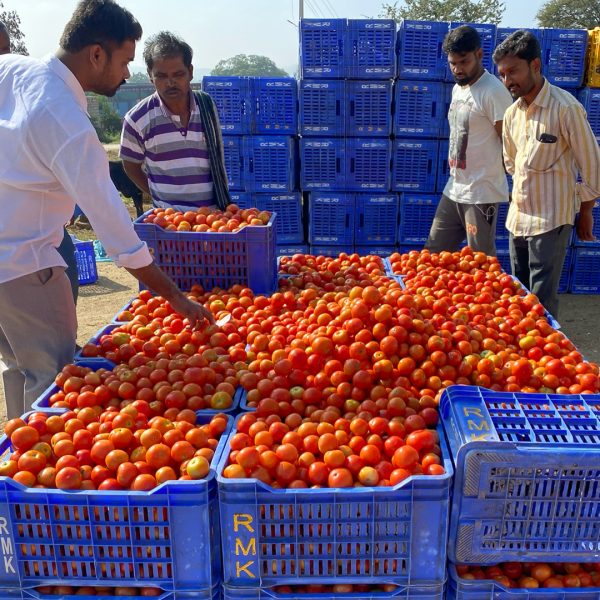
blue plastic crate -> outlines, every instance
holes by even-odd
[[[563,88],[576,88],[582,85],[585,68],[585,60],[588,37],[588,30],[570,29],[548,29],[541,29],[542,63],[542,71],[549,82]]]
[[[598,142],[600,142],[600,89],[589,88],[585,88],[579,93],[579,98],[587,113],[588,120]]]
[[[400,197],[400,221],[398,239],[400,244],[414,245],[414,249],[420,249],[427,240],[439,201],[439,197],[434,195],[422,194],[402,194]]]
[[[356,194],[355,200],[356,204],[355,239],[355,244],[388,244],[392,246],[396,243],[399,209],[399,199],[397,194]],[[391,248],[388,253],[391,253]]]
[[[347,41],[344,55],[345,69],[345,77],[352,79],[393,79],[396,74],[396,22],[391,19],[350,19],[347,23]]]
[[[14,598],[20,600],[97,600],[122,600],[124,594],[122,590],[119,595],[82,595],[81,593],[64,595],[42,593],[34,588],[20,591],[18,596],[13,596],[9,594],[5,595],[7,590],[0,589],[0,597],[3,600],[11,600]],[[218,584],[210,588],[194,591],[162,591],[159,595],[151,596],[156,600],[221,600],[221,585]],[[120,588],[125,588],[129,587],[127,582],[123,582]]]
[[[299,87],[299,128],[301,136],[345,136],[345,80],[300,80]]]
[[[78,276],[78,281],[80,285],[94,284],[98,279],[98,277],[94,246],[92,241],[80,241],[74,240],[75,252],[75,258],[77,266]]]
[[[483,57],[482,61],[483,65],[489,72],[493,72],[494,63],[492,58],[494,50],[496,46],[496,25],[492,24],[487,24],[463,22],[456,21],[449,24],[449,31],[463,25],[469,25],[478,31],[481,39],[481,46],[483,50]],[[454,81],[454,80],[446,59],[446,73],[445,77],[446,81]]]
[[[254,136],[244,138],[244,152],[248,162],[246,177],[246,191],[282,192],[293,191],[296,186],[296,155],[295,138],[288,136]]]
[[[301,138],[300,143],[301,181],[301,189],[306,191],[315,190],[340,190],[345,188],[345,141],[341,139],[309,138]]]
[[[363,191],[390,191],[390,165],[391,143],[389,139],[365,138],[346,138],[346,181],[345,186],[346,190]]]
[[[250,77],[234,77],[204,76],[202,82],[202,89],[211,96],[216,105],[223,134],[248,134],[252,132],[253,122],[253,113],[250,94]]]
[[[257,208],[276,213],[277,217],[276,222],[277,240],[279,244],[283,243],[287,244],[302,243],[304,234],[303,225],[303,220],[302,197],[300,193],[285,193],[283,194],[254,194],[254,203]]]
[[[254,132],[260,135],[270,134],[287,135],[295,135],[297,131],[298,99],[297,83],[296,79],[289,77],[280,78],[260,77],[252,78],[251,95],[255,111]]]
[[[309,254],[309,248],[308,244],[301,243],[292,245],[290,244],[282,245],[278,245],[276,249],[278,257],[285,256],[291,256],[295,254]]]
[[[309,244],[314,245],[352,246],[354,242],[355,194],[345,193],[321,192],[311,192],[309,196]]]
[[[359,256],[374,255],[383,258],[387,257],[391,254],[397,250],[394,246],[382,246],[360,245],[356,245],[354,250]]]
[[[254,207],[254,201],[253,194],[250,192],[230,191],[230,198],[232,203],[235,204],[242,209],[245,209]]]
[[[392,81],[346,81],[346,136],[374,136],[387,137],[391,134],[392,126],[391,108],[392,104]]]
[[[438,155],[438,141],[415,138],[401,138],[393,141],[392,160],[392,190],[410,192],[435,192],[436,170]]]
[[[400,79],[433,80],[444,80],[447,59],[442,50],[442,43],[449,30],[449,24],[445,22],[403,20],[399,26],[397,42],[398,66],[398,75]]]
[[[441,583],[435,586],[416,586],[400,587],[389,593],[379,591],[355,593],[334,593],[330,592],[318,593],[281,593],[269,588],[246,588],[223,586],[223,600],[414,600],[444,600],[444,587]]]
[[[342,246],[336,246],[314,245],[310,245],[310,254],[316,256],[320,255],[330,257],[338,257],[342,253],[351,253],[354,251],[354,247]]]
[[[300,23],[300,61],[301,75],[302,79],[313,78],[335,78],[344,77],[345,73],[344,57],[345,53],[345,43],[347,24],[346,19],[302,19]]]
[[[0,488],[3,500],[0,504],[0,516],[4,529],[4,568],[0,570],[0,584],[4,587],[28,588],[41,585],[108,586],[156,586],[166,590],[193,590],[210,589],[220,581],[221,575],[217,488],[214,468],[221,456],[231,425],[231,420],[217,447],[210,472],[204,480],[167,482],[148,492],[124,491],[64,491],[55,489],[27,488],[8,477],[0,477]],[[10,440],[3,436],[0,440],[0,453],[4,455],[11,451]],[[213,416],[197,416],[197,423],[208,423]]]
[[[448,181],[450,176],[448,159],[449,151],[449,140],[445,139],[439,142],[437,162],[436,187],[436,192],[442,193]]]
[[[584,247],[578,247],[573,249],[573,263],[571,276],[570,291],[577,294],[600,294],[600,248]]]
[[[570,395],[497,392],[472,386],[451,386],[444,391],[440,403],[440,414],[447,436],[455,468],[455,474],[449,544],[449,559],[458,564],[493,564],[505,561],[560,562],[588,562],[597,560],[600,545],[600,395]]]
[[[218,477],[223,557],[223,581],[226,585],[260,587],[314,583],[393,583],[399,585],[441,585],[445,578],[446,546],[450,487],[453,471],[442,429],[438,427],[445,474],[441,476],[413,476],[394,487],[335,489],[275,489],[256,480]],[[228,450],[226,446],[217,468],[220,475],[228,462]]]
[[[443,128],[443,122],[447,120],[447,109],[445,105],[446,93],[446,87],[443,82],[425,81],[396,81],[394,92],[394,109],[393,128],[395,136],[426,137],[436,138],[440,136]]]
[[[244,165],[243,136],[239,136],[223,135],[224,157],[224,163],[227,174],[229,190],[245,190]]]
[[[450,134],[448,115],[452,99],[452,92],[455,84],[446,82],[442,85],[444,85],[444,108],[443,110],[444,114],[444,118],[442,119],[442,123],[439,137],[442,139],[448,139]]]
[[[504,246],[508,243],[509,236],[509,232],[506,228],[506,220],[508,212],[509,207],[509,203],[500,203],[498,206],[498,215],[496,225],[496,240],[498,246],[500,244]]]
[[[567,293],[570,288],[571,277],[573,262],[574,252],[572,248],[568,248],[566,254],[561,273],[558,289],[558,293]]]
[[[567,588],[561,589],[533,588],[507,588],[495,580],[471,580],[460,578],[454,565],[450,564],[448,568],[448,576],[446,594],[447,600],[481,600],[485,599],[502,600],[598,600],[600,593],[599,588]]]
[[[227,289],[236,284],[241,284],[251,288],[256,294],[269,294],[277,288],[275,247],[277,243],[275,221],[277,215],[273,215],[266,226],[248,226],[235,233],[203,232],[175,232],[165,230],[153,224],[143,223],[144,215],[134,222],[134,228],[140,239],[148,244],[156,263],[176,284],[181,290],[190,290],[193,284],[199,284],[205,289],[216,287]]]

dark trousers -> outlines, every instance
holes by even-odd
[[[498,205],[494,203],[488,204],[469,204],[456,202],[442,194],[425,247],[436,254],[443,251],[453,252],[458,250],[462,241],[466,238],[468,244],[473,250],[483,252],[488,255],[496,256],[496,247],[495,242]]]
[[[63,239],[57,250],[63,259],[67,263],[66,274],[69,280],[73,296],[74,302],[77,303],[79,286],[78,272],[75,254],[75,246],[68,232],[65,227]]]
[[[557,317],[559,308],[558,289],[561,274],[568,244],[573,227],[572,225],[564,225],[539,235],[522,237],[510,234],[509,247],[512,273],[518,278],[520,282],[536,295],[544,306],[553,316]]]

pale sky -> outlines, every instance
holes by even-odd
[[[239,54],[256,54],[268,56],[280,67],[291,73],[298,60],[298,29],[287,21],[298,22],[298,0],[119,0],[121,5],[129,9],[140,22],[144,30],[144,38],[162,29],[168,29],[182,36],[194,48],[194,65],[196,69],[211,69],[219,60]],[[2,0],[5,10],[17,10],[27,46],[31,56],[40,57],[56,49],[60,35],[78,0]],[[383,0],[305,0],[305,17],[328,18],[334,17],[355,18],[378,17],[381,11]],[[533,27],[536,15],[544,0],[506,0],[506,9],[502,25],[512,27]],[[133,70],[144,70],[139,45]]]

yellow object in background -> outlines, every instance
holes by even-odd
[[[586,65],[586,86],[596,88],[600,88],[600,27],[596,27],[595,29],[589,31]]]

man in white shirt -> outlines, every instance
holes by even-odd
[[[466,238],[468,245],[475,250],[491,255],[496,255],[495,234],[499,202],[508,202],[508,186],[502,160],[502,124],[504,113],[512,102],[512,98],[500,81],[486,70],[482,63],[483,53],[479,33],[471,26],[461,26],[449,32],[443,43],[443,48],[456,83],[453,89],[449,113],[450,135],[448,162],[450,176],[437,209],[430,233],[425,247],[434,252],[458,250],[462,241]]]
[[[73,357],[76,337],[76,311],[64,263],[57,250],[63,236],[63,225],[69,220],[77,203],[81,206],[110,256],[145,285],[169,300],[175,310],[185,316],[194,326],[205,319],[213,323],[211,312],[187,298],[154,263],[147,247],[134,232],[131,220],[109,176],[108,160],[87,114],[86,90],[111,97],[129,74],[128,65],[134,57],[136,41],[142,36],[141,26],[130,13],[111,0],[85,0],[80,2],[64,31],[56,55],[42,61],[14,55],[0,57],[0,354],[8,418],[19,416]]]

